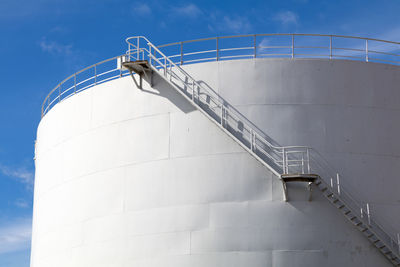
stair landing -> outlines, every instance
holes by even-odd
[[[312,189],[311,184],[315,182],[316,180],[320,178],[319,175],[315,174],[306,174],[295,173],[291,174],[282,174],[281,176],[281,180],[283,184],[284,192],[284,197],[285,201],[288,201],[288,194],[287,183],[292,182],[304,182],[308,183],[309,196],[308,200],[311,201],[312,197]]]

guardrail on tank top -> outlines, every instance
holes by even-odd
[[[129,71],[123,70],[117,66],[116,62],[122,56],[115,56],[117,57],[110,58],[85,68],[71,75],[62,81],[54,88],[50,92],[46,97],[42,105],[41,112],[42,119],[46,113],[57,104],[70,97],[91,87],[111,80],[129,75]]]
[[[144,37],[133,37],[127,39],[128,45],[127,57],[131,60],[146,60],[161,75],[171,83],[177,87],[184,96],[237,140],[246,149],[261,161],[271,167],[277,175],[284,173],[314,173],[319,175],[323,183],[362,221],[372,229],[391,250],[400,255],[400,237],[397,231],[389,226],[390,224],[375,216],[371,209],[371,205],[355,199],[340,181],[345,180],[316,150],[303,146],[289,146],[283,147],[278,144],[227,102],[211,88],[198,82]]]
[[[256,58],[310,58],[345,59],[372,62],[379,62],[396,65],[400,65],[400,43],[376,39],[350,36],[312,34],[256,34],[254,35],[242,35],[208,38],[184,41],[158,46],[175,64],[179,65],[202,62]],[[42,117],[55,105],[70,96],[103,82],[128,75],[128,71],[117,68],[116,62],[118,57],[113,57],[88,67],[73,74],[62,81],[47,95],[42,105]]]
[[[370,38],[366,38],[351,36],[334,35],[312,34],[256,34],[254,35],[240,35],[198,39],[172,43],[158,46],[175,64],[180,65],[191,63],[237,59],[256,58],[314,58],[337,59],[345,59],[369,62],[377,62],[400,65],[400,42],[396,42]]]

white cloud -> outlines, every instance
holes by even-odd
[[[236,16],[231,16],[225,15],[221,16],[220,14],[212,14],[209,20],[213,22],[207,26],[210,31],[230,32],[237,33],[248,33],[252,28],[251,24],[247,18],[246,17]]]
[[[26,169],[25,167],[11,168],[0,164],[0,173],[6,176],[10,177],[15,178],[20,182],[26,185],[27,188],[31,190],[33,187],[34,180],[34,176],[33,172]]]
[[[20,199],[17,199],[14,203],[17,207],[22,208],[28,208],[30,206],[29,202],[24,199],[18,198]]]
[[[26,219],[10,223],[7,225],[0,225],[0,254],[14,251],[18,251],[30,248],[31,240],[31,231],[32,233],[31,226],[32,224],[30,219]]]
[[[62,33],[61,34],[66,32],[69,30],[65,27],[61,26],[56,26],[52,28],[51,28],[49,32],[52,33],[60,33],[58,34]]]
[[[144,16],[148,16],[152,14],[152,11],[148,4],[142,3],[135,3],[132,8],[134,13],[134,15]]]
[[[223,19],[223,23],[227,29],[229,29],[234,32],[238,32],[237,33],[244,31],[245,32],[249,30],[250,30],[251,27],[249,21],[245,18],[241,17],[237,17],[233,18],[228,16],[224,16]]]
[[[71,44],[67,45],[64,45],[54,41],[49,41],[45,39],[47,38],[43,38],[39,43],[39,45],[42,50],[42,51],[47,52],[53,54],[59,54],[70,55],[72,52],[72,46]]]
[[[176,7],[172,10],[175,16],[182,16],[192,18],[196,18],[202,14],[203,13],[199,7],[192,3],[179,7]]]
[[[283,25],[285,25],[294,24],[294,25],[298,24],[298,15],[291,11],[282,11],[274,16],[274,20],[278,21],[279,22]]]

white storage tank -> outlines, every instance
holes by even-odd
[[[393,259],[398,252],[398,234],[400,227],[400,181],[397,169],[400,164],[400,89],[400,67],[377,54],[361,49],[357,51],[335,49],[335,40],[347,39],[339,36],[317,36],[327,40],[326,53],[296,53],[296,42],[290,43],[287,53],[271,52],[260,43],[269,38],[281,38],[274,35],[243,36],[254,41],[254,49],[222,50],[223,38],[207,39],[217,44],[212,56],[199,53],[190,58],[192,50],[185,53],[185,42],[159,48],[161,53],[176,46],[178,53],[169,65],[144,38],[144,51],[130,45],[128,55],[131,61],[147,59],[146,64],[159,70],[139,72],[143,79],[141,89],[139,74],[130,75],[126,68],[116,68],[118,57],[95,65],[64,80],[45,101],[42,119],[38,127],[35,157],[36,163],[31,267],[96,266],[182,267],[187,266],[230,267],[393,266],[385,251]],[[204,87],[224,99],[226,117],[235,109],[271,138],[271,143],[288,146],[299,145],[315,148],[339,175],[322,178],[329,186],[327,192],[313,182],[311,202],[308,182],[288,183],[286,202],[279,167],[266,164],[256,155],[257,143],[247,146],[229,134],[229,122],[213,121],[190,100],[191,86],[201,86],[199,97]],[[197,83],[187,81],[180,94],[170,81],[182,76],[183,71],[175,77],[170,74],[182,67]],[[350,208],[360,225],[355,225],[335,203],[331,204],[325,193],[330,192]],[[377,248],[362,231],[365,226],[384,242],[390,241],[386,248]],[[309,159],[302,164],[311,164],[309,173],[323,175]],[[288,35],[290,41],[300,38],[312,40],[316,36]],[[346,199],[346,192],[359,203],[360,210]],[[373,43],[377,40],[356,38],[360,41]],[[322,45],[309,45],[313,51]],[[247,128],[238,121],[238,129]],[[152,60],[146,53],[157,55]],[[248,47],[239,43],[236,48]],[[394,54],[400,50],[389,50]],[[382,228],[376,228],[377,221]]]

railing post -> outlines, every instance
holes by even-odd
[[[292,60],[294,57],[294,34],[292,34]]]
[[[257,137],[256,132],[253,131],[253,151],[256,151],[257,149]]]
[[[216,61],[220,60],[219,59],[219,39],[220,38],[216,37]]]
[[[254,130],[250,129],[250,150],[253,151],[253,131]]]
[[[287,174],[286,161],[286,152],[284,146],[282,149],[282,163],[283,173],[286,174]]]
[[[254,151],[254,138],[253,129],[250,129],[250,150],[253,151]]]
[[[194,83],[194,82],[193,80],[192,85],[192,100],[194,103],[195,97]]]
[[[94,67],[95,73],[95,85],[97,85],[97,63]]]
[[[366,204],[367,212],[368,224],[371,225],[370,214],[369,203]]]
[[[332,35],[330,35],[330,56],[329,56],[331,60],[332,58]]]
[[[366,62],[370,61],[369,60],[368,49],[368,40],[366,40]]]
[[[400,253],[400,233],[397,233],[397,238],[398,250],[399,255]]]
[[[394,240],[391,236],[390,238],[390,247],[392,250],[395,246],[393,245],[395,245]]]
[[[166,61],[167,63],[166,57],[165,55],[164,58],[164,76],[168,75],[167,74],[167,68]]]
[[[152,48],[149,44],[149,64],[152,65],[152,53],[151,48]]]
[[[120,64],[121,64],[119,68],[119,76],[122,77],[122,67],[123,63],[126,59],[126,56],[119,56],[121,57],[117,58],[117,66],[118,64],[118,59],[120,60]]]
[[[304,152],[301,152],[301,158],[302,156],[301,163],[301,168],[302,174],[306,173],[304,171]]]
[[[59,88],[58,93],[59,91],[58,99],[59,101],[57,102],[60,102],[61,94],[61,88],[62,84],[61,82]]]
[[[337,191],[340,196],[341,191],[340,193],[340,184],[339,173],[337,173]]]
[[[224,129],[224,122],[223,124],[224,116],[224,107],[222,102],[221,107],[221,125]]]
[[[307,148],[306,152],[307,150],[307,169],[309,175],[311,172],[310,161],[310,157],[309,148]]]
[[[137,52],[137,60],[141,59],[140,58],[140,53],[139,49],[140,41],[140,37],[137,37],[137,48],[136,46]]]
[[[254,35],[254,57],[255,59],[257,55],[256,40],[256,35]]]
[[[183,63],[183,42],[180,42],[180,64],[182,67]]]

